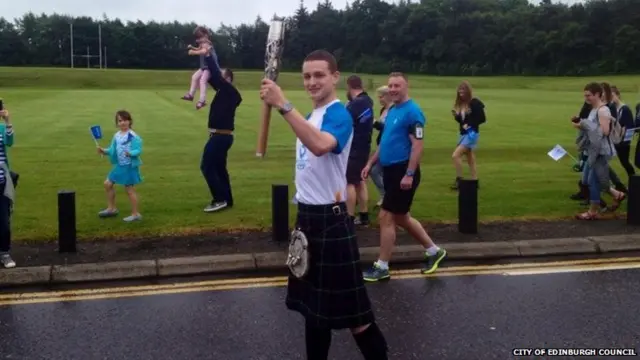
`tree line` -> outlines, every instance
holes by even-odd
[[[315,9],[308,9],[302,4],[286,20],[285,45],[282,64],[285,70],[299,70],[305,54],[320,47],[335,53],[342,71],[381,74],[396,70],[435,75],[536,75],[559,76],[595,75],[640,73],[640,13],[637,0],[592,0],[570,6],[545,0],[537,4],[522,0],[403,0],[394,5],[380,0],[355,0],[339,11],[329,0],[322,0]],[[186,45],[194,43],[192,32],[196,23],[123,21],[119,19],[80,17],[28,13],[12,22],[0,17],[0,66],[45,66],[68,67],[71,62],[70,24],[72,24],[75,67],[87,67],[87,47],[92,56],[99,55],[98,24],[101,28],[103,51],[109,68],[185,69],[198,67],[198,59],[186,55]],[[253,23],[236,26],[222,25],[217,29],[211,29],[215,34],[213,40],[222,64],[237,69],[263,69],[265,45],[270,20],[258,17]],[[98,66],[99,59],[91,56],[89,66]]]

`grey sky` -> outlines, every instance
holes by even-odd
[[[44,12],[48,14],[54,12],[76,16],[90,16],[96,18],[101,18],[103,13],[110,18],[119,18],[123,20],[142,20],[171,21],[176,20],[182,22],[192,21],[209,26],[215,29],[222,23],[229,25],[234,25],[253,22],[258,15],[262,16],[264,20],[269,20],[275,12],[280,16],[287,16],[292,14],[298,6],[300,0],[185,0],[100,0],[92,5],[90,0],[30,0],[24,1],[0,0],[0,16],[10,20],[20,16],[29,11],[39,14]],[[344,8],[348,0],[331,0],[336,8]],[[317,6],[318,0],[304,0],[305,5],[312,10]],[[581,0],[560,0],[566,3],[575,3]],[[217,11],[216,7],[222,8]],[[390,2],[394,0],[384,0]]]

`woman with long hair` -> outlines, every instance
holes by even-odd
[[[611,187],[610,180],[609,162],[615,154],[615,149],[609,137],[611,127],[612,115],[603,93],[605,92],[603,85],[596,83],[591,83],[586,85],[584,89],[585,99],[593,107],[587,119],[574,119],[572,123],[574,127],[580,130],[580,135],[577,140],[578,148],[587,153],[587,159],[584,170],[587,174],[589,193],[590,207],[586,212],[575,215],[578,220],[594,220],[599,218],[600,214],[601,192],[607,192],[613,197],[613,204],[610,210],[614,212],[627,197],[624,193]]]
[[[613,93],[611,85],[607,82],[602,82],[601,84],[602,92],[601,99],[603,103],[607,106],[610,111],[612,120],[616,120],[618,114],[616,105],[613,100]],[[626,193],[628,192],[626,185],[622,182],[620,178],[610,165],[609,168],[609,176],[611,181],[614,185],[617,190]]]
[[[463,178],[462,155],[466,156],[472,179],[477,180],[477,172],[475,151],[479,135],[479,126],[486,121],[484,109],[484,104],[478,99],[474,97],[472,87],[468,81],[464,81],[457,87],[456,97],[452,114],[455,120],[459,125],[459,130],[460,136],[457,146],[452,155],[453,162],[456,170],[456,179],[451,188],[454,190],[458,190],[459,181]]]
[[[625,130],[634,128],[634,118],[633,113],[629,106],[622,102],[620,91],[616,86],[611,86],[613,103],[616,105],[617,111],[617,120],[619,123]],[[615,145],[616,152],[621,164],[629,177],[635,175],[635,170],[630,161],[631,143],[631,138],[627,141],[622,140],[620,143]]]

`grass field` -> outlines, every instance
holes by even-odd
[[[190,71],[160,71],[0,68],[0,94],[11,111],[16,132],[15,145],[10,151],[12,166],[21,176],[13,228],[14,239],[23,241],[51,238],[57,235],[57,192],[62,189],[76,190],[79,237],[114,236],[188,232],[207,229],[264,228],[271,224],[271,183],[290,183],[290,196],[294,192],[293,181],[294,137],[288,126],[277,115],[273,117],[267,158],[260,160],[254,156],[261,103],[257,91],[261,73],[239,72],[235,77],[245,100],[237,113],[235,142],[230,153],[229,164],[236,206],[228,212],[205,214],[201,211],[210,198],[199,168],[200,157],[206,138],[207,108],[196,112],[194,105],[178,99],[188,87]],[[470,78],[476,94],[486,105],[488,121],[482,128],[478,157],[481,186],[479,203],[481,220],[512,218],[543,218],[571,216],[578,210],[578,205],[566,197],[575,190],[578,175],[571,171],[571,160],[552,161],[546,154],[557,143],[574,152],[575,132],[567,120],[580,109],[583,87],[591,78],[503,78]],[[412,212],[421,221],[453,221],[457,215],[457,194],[448,189],[455,175],[450,156],[457,141],[457,125],[449,116],[456,87],[461,78],[417,77],[411,78],[413,97],[420,103],[428,118],[423,165],[423,179]],[[97,218],[97,212],[106,205],[102,183],[110,167],[108,160],[97,155],[88,128],[99,123],[105,133],[104,147],[114,132],[113,113],[123,108],[133,112],[134,128],[144,139],[143,168],[144,182],[138,187],[144,221],[127,225],[120,218],[103,220]],[[280,81],[291,101],[303,111],[311,110],[298,74],[282,74]],[[636,105],[640,77],[594,78],[609,81],[620,87],[627,102]],[[118,189],[118,205],[124,217],[130,211],[123,189]],[[365,83],[377,87],[385,82],[385,76],[364,76]],[[372,205],[378,198],[372,184],[370,190]],[[622,174],[620,164],[615,159],[614,166]]]

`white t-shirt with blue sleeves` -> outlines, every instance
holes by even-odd
[[[337,141],[337,145],[332,151],[317,158],[298,138],[296,144],[295,180],[296,190],[295,200],[299,203],[309,205],[327,205],[336,203],[336,194],[340,193],[341,201],[345,201],[347,184],[346,177],[346,171],[353,135],[353,128],[351,116],[344,105],[338,99],[320,108],[315,109],[306,119],[315,127],[334,136]]]

